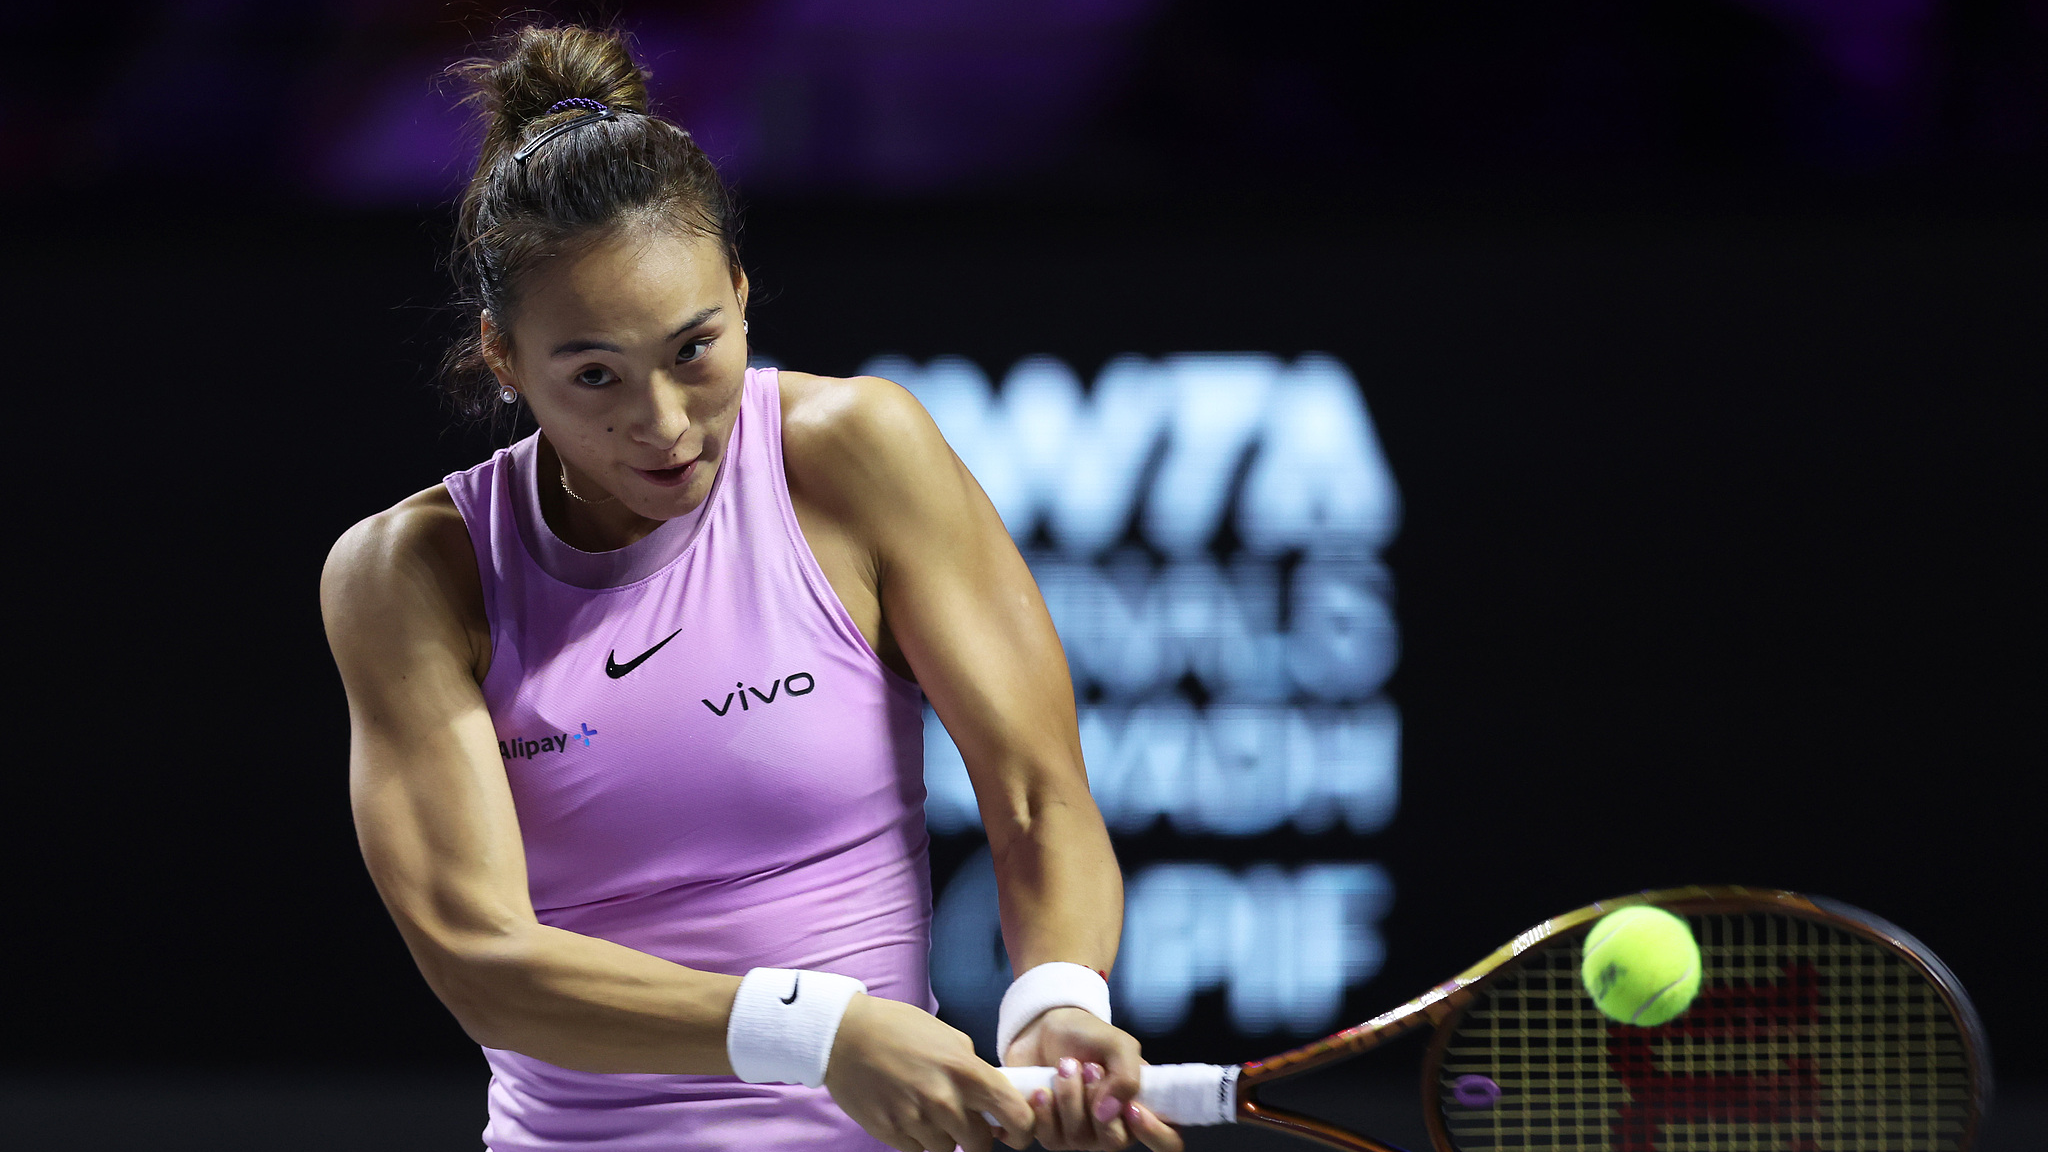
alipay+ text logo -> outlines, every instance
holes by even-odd
[[[506,760],[529,759],[542,755],[564,751],[574,742],[584,747],[591,747],[591,737],[599,734],[597,730],[585,724],[579,724],[580,731],[573,733],[551,733],[537,738],[517,737],[498,741],[501,757]]]

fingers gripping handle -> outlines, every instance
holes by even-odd
[[[1237,1119],[1236,1085],[1240,1068],[1202,1064],[1142,1065],[1138,1101],[1168,1123],[1180,1126],[1198,1126],[1231,1123]],[[1043,1067],[1006,1067],[999,1069],[1027,1098],[1034,1089],[1051,1089],[1056,1070]]]

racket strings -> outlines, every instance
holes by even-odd
[[[1963,1041],[1941,995],[1917,970],[1884,948],[1826,924],[1780,915],[1745,913],[1690,916],[1705,968],[1701,991],[1688,1011],[1666,1025],[1645,1030],[1612,1023],[1597,1012],[1579,985],[1579,943],[1569,940],[1528,954],[1520,970],[1491,984],[1446,1040],[1438,1087],[1443,1119],[1459,1149],[1601,1149],[1616,1152],[1825,1152],[1932,1152],[1959,1148],[1971,1110],[1970,1070]]]

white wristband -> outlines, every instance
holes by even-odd
[[[852,977],[819,971],[766,968],[754,968],[743,977],[729,1016],[726,1042],[729,1060],[737,1078],[750,1083],[797,1083],[816,1088],[823,1084],[836,1030],[853,996],[867,991],[864,983]]]
[[[1106,1023],[1112,1022],[1107,982],[1096,971],[1080,964],[1065,962],[1050,962],[1033,967],[1015,980],[1004,995],[999,1012],[996,1052],[1000,1061],[1006,1063],[1006,1053],[1014,1038],[1047,1010],[1059,1007],[1077,1007],[1089,1012]]]
[[[1167,1122],[1176,1126],[1225,1124],[1238,1121],[1236,1087],[1242,1067],[1199,1064],[1141,1065],[1137,1101]],[[1037,1089],[1052,1089],[1057,1070],[1049,1067],[1011,1067],[1003,1068],[1002,1073],[1021,1092],[1027,1095]],[[991,1126],[1001,1125],[990,1116]]]

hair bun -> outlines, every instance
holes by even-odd
[[[634,63],[620,33],[572,26],[552,27],[524,26],[500,40],[487,56],[464,60],[448,70],[471,89],[466,99],[478,105],[486,122],[482,158],[486,163],[514,147],[535,122],[549,118],[549,109],[570,97],[597,100],[617,112],[647,112],[646,74]],[[554,115],[579,111],[572,106]]]

